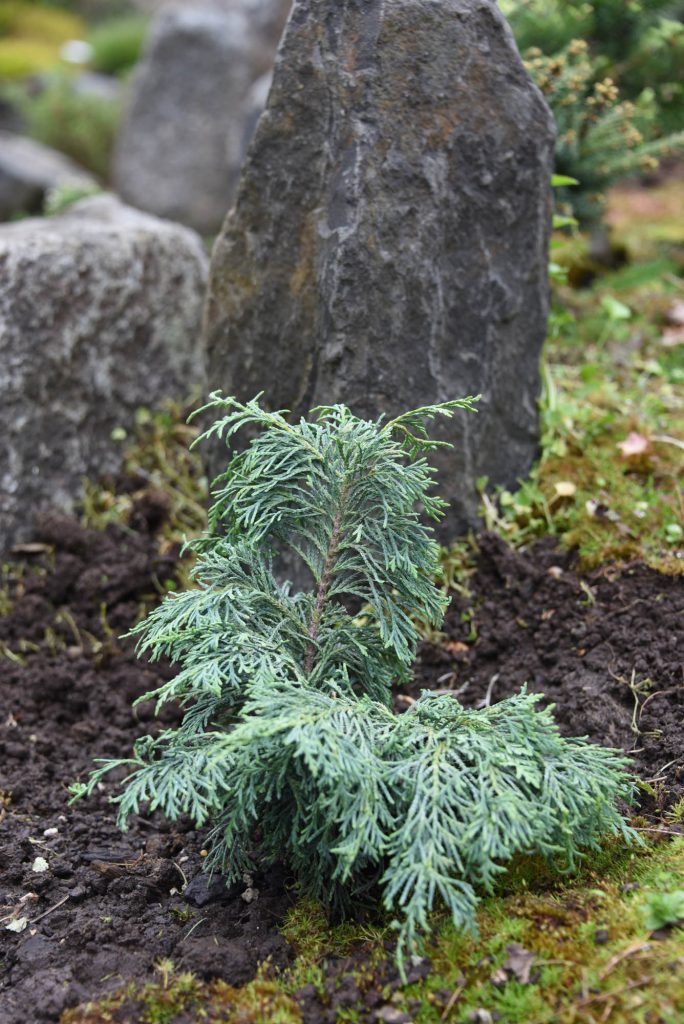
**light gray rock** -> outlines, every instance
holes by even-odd
[[[98,477],[117,468],[122,447],[112,440],[112,430],[128,423],[137,407],[154,408],[168,396],[184,398],[203,389],[203,354],[199,327],[208,264],[199,238],[189,230],[122,206],[114,197],[103,195],[82,200],[59,217],[27,220],[0,227],[0,430],[4,439],[0,450],[0,551],[29,536],[34,513],[49,507],[70,511],[79,494],[83,476]]]
[[[207,235],[218,231],[232,202],[239,172],[234,165],[235,139],[241,140],[252,111],[247,97],[253,82],[272,67],[284,0],[256,4],[251,0],[232,5],[205,1],[167,10],[156,18],[141,61],[135,73],[116,148],[114,163],[114,185],[123,198],[132,205],[188,225]]]
[[[551,209],[550,181],[554,136],[552,116],[524,70],[509,28],[493,0],[295,0],[277,59],[267,110],[260,119],[235,202],[213,252],[206,317],[209,386],[247,399],[263,389],[269,404],[298,416],[316,404],[343,401],[359,414],[373,415],[482,392],[479,416],[464,414],[438,428],[456,446],[437,455],[440,490],[453,506],[441,532],[446,537],[477,519],[476,479],[511,485],[529,470],[538,446],[539,358],[547,317],[547,248]]]
[[[64,155],[31,139],[6,131],[0,131],[0,220],[7,220],[19,213],[35,213],[41,209],[46,193],[55,187],[74,186],[88,188],[97,186],[94,178]]]
[[[121,80],[111,75],[89,71],[83,71],[73,76],[72,83],[73,90],[76,95],[91,97],[115,103],[120,101],[122,97],[123,86]]]
[[[211,3],[215,8],[226,11],[238,11],[246,15],[254,27],[263,34],[264,40],[275,48],[281,36],[283,27],[290,9],[292,0],[199,0],[205,4]],[[179,10],[189,6],[187,0],[136,0],[136,6],[146,13],[155,15],[162,11]]]

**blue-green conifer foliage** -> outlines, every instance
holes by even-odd
[[[131,813],[160,808],[170,820],[189,814],[198,828],[210,824],[208,867],[233,880],[259,865],[284,860],[305,892],[344,914],[360,899],[378,896],[397,921],[399,961],[429,929],[429,912],[445,905],[459,927],[474,928],[477,891],[488,891],[513,854],[540,853],[566,867],[607,834],[632,835],[617,806],[632,797],[632,782],[618,753],[559,735],[550,710],[536,710],[538,697],[524,693],[482,710],[465,710],[452,695],[426,692],[401,716],[392,711],[392,686],[408,679],[418,640],[417,620],[439,627],[448,601],[436,584],[439,548],[425,519],[439,519],[446,503],[431,494],[432,471],[425,456],[439,444],[427,434],[431,420],[475,407],[470,398],[419,409],[393,419],[363,420],[341,405],[315,409],[312,420],[291,424],[283,413],[267,412],[256,399],[244,404],[215,392],[209,405],[220,417],[202,437],[220,437],[228,444],[245,427],[253,438],[244,450],[233,452],[225,473],[216,480],[208,534],[196,542],[195,590],[169,595],[136,629],[140,652],[178,665],[176,677],[141,700],[179,701],[185,710],[181,726],[137,743],[132,759],[104,762],[75,793],[85,795],[115,766],[131,768],[116,798],[122,828]],[[274,558],[286,552],[303,560],[312,577],[311,589],[295,592],[274,573]]]

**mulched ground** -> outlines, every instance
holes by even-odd
[[[0,997],[1,1024],[56,1021],[64,1009],[121,986],[122,980],[149,977],[155,962],[164,957],[202,977],[242,984],[253,976],[258,962],[268,956],[276,966],[286,964],[292,955],[276,929],[293,897],[281,871],[248,879],[228,892],[220,885],[208,886],[200,869],[203,838],[189,827],[170,827],[159,817],[134,820],[124,836],[116,828],[106,792],[70,808],[67,785],[85,776],[94,757],[127,756],[134,737],[173,724],[175,711],[167,708],[158,727],[149,704],[132,712],[131,700],[158,685],[169,669],[135,660],[130,642],[115,639],[135,621],[141,604],[173,577],[176,552],[161,555],[152,534],[156,517],[145,513],[131,519],[137,529],[114,527],[99,535],[56,516],[43,521],[22,577],[11,584],[12,607],[0,622],[0,710]],[[422,646],[414,686],[397,697],[399,709],[423,686],[454,689],[470,706],[501,699],[526,682],[555,701],[561,730],[634,751],[635,770],[651,782],[657,796],[645,797],[644,810],[655,815],[684,794],[684,695],[682,623],[683,580],[663,577],[641,565],[602,570],[582,580],[573,569],[572,557],[543,542],[527,553],[513,553],[497,537],[481,537],[477,569],[470,581],[470,599],[455,594],[441,644]],[[348,975],[349,963],[331,963],[325,1008],[313,987],[300,993],[305,1022],[335,1021],[337,1006],[364,1006],[367,1021],[389,1019],[371,989],[362,996]],[[24,918],[28,924],[19,932],[5,927]],[[47,871],[35,871],[36,857],[47,861]],[[399,983],[386,964],[384,982]],[[23,650],[22,663],[5,656]],[[426,960],[415,971],[429,970]]]

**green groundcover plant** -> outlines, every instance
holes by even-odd
[[[188,813],[198,827],[210,823],[208,868],[234,880],[257,865],[284,860],[306,894],[345,914],[360,900],[378,896],[397,920],[399,960],[416,946],[434,906],[444,904],[459,927],[473,928],[478,889],[489,890],[513,854],[538,853],[569,867],[606,834],[633,835],[616,807],[619,799],[631,800],[633,784],[618,753],[559,735],[550,710],[536,710],[537,697],[524,692],[484,710],[466,710],[452,695],[424,692],[404,715],[392,711],[392,685],[408,679],[418,640],[417,621],[440,625],[448,601],[435,584],[439,548],[421,517],[440,518],[446,503],[429,493],[433,475],[425,456],[439,443],[428,438],[430,420],[474,407],[470,398],[419,409],[390,420],[366,421],[342,406],[317,408],[313,422],[289,423],[283,414],[265,411],[256,400],[244,404],[216,393],[208,406],[222,415],[203,437],[218,435],[228,443],[244,427],[253,438],[216,481],[209,533],[197,542],[196,589],[171,595],[136,628],[141,652],[177,663],[180,673],[153,693],[159,704],[179,700],[186,710],[181,726],[138,742],[132,759],[104,762],[74,794],[88,794],[113,767],[128,770],[118,801],[121,825],[144,805],[173,819]],[[312,589],[294,592],[274,571],[274,558],[287,552],[302,560],[312,576]]]

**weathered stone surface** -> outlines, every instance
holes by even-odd
[[[34,213],[41,209],[45,195],[51,189],[59,186],[74,185],[86,187],[95,186],[95,180],[84,170],[65,156],[35,141],[8,131],[0,131],[0,220],[6,220],[19,213]]]
[[[203,387],[203,354],[199,332],[207,263],[200,239],[191,231],[124,207],[111,196],[97,196],[79,202],[59,217],[24,221],[0,227],[0,433],[0,551],[30,535],[34,513],[50,506],[70,510],[79,493],[83,476],[96,477],[117,468],[121,446],[112,441],[112,429],[128,422],[136,408],[157,406],[167,395],[182,398]]]
[[[130,96],[116,148],[113,179],[118,192],[131,204],[209,234],[218,231],[233,199],[239,173],[231,162],[235,138],[242,139],[252,109],[246,101],[253,82],[271,68],[287,0],[243,0],[239,3],[203,2],[165,10],[156,18],[141,62],[134,76]]]
[[[439,486],[453,504],[443,532],[449,534],[476,518],[475,480],[482,475],[509,485],[528,470],[537,450],[538,361],[547,315],[547,257],[553,141],[553,118],[524,70],[507,25],[492,0],[296,0],[279,52],[267,109],[260,121],[243,173],[236,202],[213,252],[207,318],[209,386],[247,398],[264,389],[270,405],[302,414],[317,403],[343,401],[361,414],[397,411],[429,402],[482,392],[481,412],[442,425],[442,436],[457,446],[435,458],[441,469]]]

